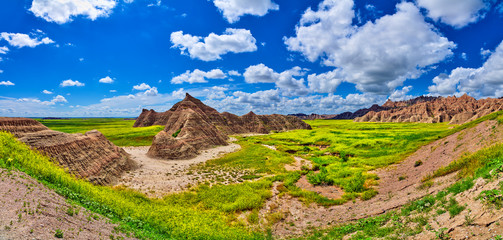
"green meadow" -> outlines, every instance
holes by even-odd
[[[243,147],[238,151],[196,166],[191,171],[229,172],[245,171],[249,174],[242,177],[239,183],[225,185],[218,182],[200,184],[184,192],[167,195],[160,199],[152,199],[136,191],[119,187],[95,186],[83,180],[76,179],[59,167],[50,159],[19,142],[9,133],[0,132],[0,168],[17,169],[37,179],[74,203],[110,218],[121,226],[122,230],[144,239],[270,239],[270,226],[281,219],[279,215],[265,216],[266,224],[259,217],[258,212],[272,195],[271,190],[273,183],[279,183],[277,188],[281,194],[289,194],[305,202],[328,206],[345,202],[357,198],[364,200],[372,198],[376,193],[374,186],[378,184],[377,176],[367,173],[371,170],[389,165],[400,161],[423,145],[459,130],[470,127],[483,120],[496,118],[501,122],[500,112],[474,122],[452,128],[446,124],[392,123],[356,123],[344,120],[324,120],[306,121],[312,126],[313,130],[300,130],[247,137],[237,136],[238,142]],[[164,127],[132,128],[134,121],[119,119],[66,119],[62,120],[38,120],[51,129],[70,133],[85,132],[96,128],[115,144],[123,146],[134,146],[149,145],[152,137]],[[348,234],[356,234],[352,239],[380,237],[393,234],[400,230],[400,225],[393,225],[398,218],[405,217],[407,213],[398,211],[389,214],[315,232],[304,237],[310,239],[339,239]],[[432,177],[441,176],[453,171],[461,170],[466,181],[473,181],[473,177],[481,176],[495,168],[501,169],[503,152],[500,144],[471,156],[467,156],[436,172]],[[310,191],[301,189],[294,184],[304,175],[314,185],[335,185],[341,187],[345,193],[341,199],[329,199]],[[312,161],[312,168],[304,167],[301,171],[286,172],[284,165],[294,163],[293,155]],[[456,208],[456,203],[445,204],[439,197],[432,200],[444,204],[446,209]],[[411,211],[416,211],[421,202],[405,207]],[[454,190],[446,190],[451,194],[459,192],[454,185]],[[262,145],[276,146],[276,151]],[[416,229],[410,229],[410,234],[418,233]]]
[[[120,118],[88,118],[84,119],[76,118],[70,119],[35,119],[53,130],[69,133],[84,133],[91,130],[98,130],[112,142],[119,146],[146,146],[151,145],[154,136],[164,128],[164,126],[154,126],[138,128],[133,128],[134,120],[128,120]]]

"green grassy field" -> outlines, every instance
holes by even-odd
[[[242,138],[238,137],[242,150],[228,155],[219,159],[209,161],[201,168],[231,168],[252,170],[256,174],[263,174],[268,175],[275,174],[286,182],[285,186],[290,190],[290,194],[300,196],[307,201],[314,201],[326,205],[339,204],[356,197],[368,199],[375,195],[376,191],[372,187],[377,181],[377,177],[366,172],[398,162],[415,151],[421,146],[439,138],[448,131],[449,125],[445,124],[399,123],[356,123],[350,120],[315,120],[306,122],[312,126],[313,130],[297,130],[286,132]],[[345,192],[343,199],[331,200],[298,189],[294,184],[304,173],[312,184],[319,185],[324,184],[340,186]],[[299,156],[312,161],[314,168],[287,174],[283,165],[293,162],[293,156]],[[275,146],[277,151],[271,150],[263,146],[263,144]]]
[[[151,145],[154,136],[164,128],[164,126],[156,126],[133,128],[134,120],[126,120],[119,118],[92,118],[84,119],[77,118],[73,119],[35,119],[53,130],[69,133],[84,133],[91,130],[98,130],[112,142],[119,146],[146,146]]]

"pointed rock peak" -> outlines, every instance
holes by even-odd
[[[186,95],[184,99],[182,100],[185,101],[190,101],[199,100],[195,98],[188,93],[186,93]]]
[[[250,112],[244,115],[245,116],[256,116],[256,114],[252,111],[250,111]]]
[[[460,97],[459,99],[468,100],[473,99],[473,97],[472,97],[465,93],[465,94]]]

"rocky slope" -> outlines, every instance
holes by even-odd
[[[296,129],[310,129],[311,127],[296,117],[275,114],[271,115],[257,115],[251,112],[242,116],[238,116],[227,112],[221,113],[214,109],[206,105],[199,100],[187,94],[184,100],[177,103],[169,110],[162,113],[158,113],[153,110],[144,110],[138,118],[134,125],[136,127],[156,125],[166,125],[165,129],[155,136],[151,147],[148,152],[149,156],[168,159],[188,159],[196,156],[199,150],[218,145],[227,145],[227,136],[231,134],[256,133],[268,133],[272,131],[284,131]]]
[[[440,97],[436,98],[430,97],[421,97],[405,101],[393,102],[389,100],[383,105],[381,110],[377,109],[371,111],[360,117],[356,117],[354,121],[361,122],[418,122],[429,123],[448,122],[451,124],[462,124],[471,121],[488,114],[496,111],[503,110],[503,99],[498,99],[490,98],[477,100],[467,95],[460,97]]]
[[[85,134],[70,134],[51,130],[40,123],[34,120],[26,118],[8,118],[0,117],[0,131],[9,131],[21,141],[34,148],[46,154],[56,161],[63,167],[67,169],[78,177],[87,179],[96,184],[106,185],[112,183],[125,172],[136,168],[135,164],[126,152],[109,141],[98,130],[90,131]]]

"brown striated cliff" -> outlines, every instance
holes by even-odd
[[[137,127],[149,126],[154,124],[165,125],[165,129],[155,136],[151,147],[147,154],[153,157],[172,159],[185,159],[195,157],[199,150],[218,145],[227,145],[227,136],[231,134],[254,133],[268,133],[272,131],[284,131],[296,129],[310,129],[311,127],[298,118],[293,116],[287,116],[275,114],[271,115],[257,115],[251,112],[242,116],[238,116],[227,112],[221,113],[214,109],[206,105],[199,100],[187,94],[184,100],[177,103],[169,110],[162,113],[158,113],[152,110],[144,110],[133,125]]]
[[[439,97],[435,98],[431,97],[422,97],[410,100],[397,102],[393,102],[389,100],[382,106],[387,108],[386,110],[376,111],[371,111],[361,117],[354,118],[358,122],[416,122],[429,123],[448,122],[451,124],[462,124],[473,120],[496,111],[503,110],[503,99],[498,99],[490,98],[478,100],[465,94],[459,98],[454,96],[450,97]]]
[[[136,166],[127,153],[121,148],[116,146],[105,138],[101,133],[95,130],[87,132],[86,134],[70,134],[51,130],[35,120],[26,118],[8,118],[0,117],[0,130],[10,132],[21,141],[51,157],[61,166],[67,169],[78,177],[86,179],[96,184],[104,185],[112,183],[126,171],[134,169]]]

